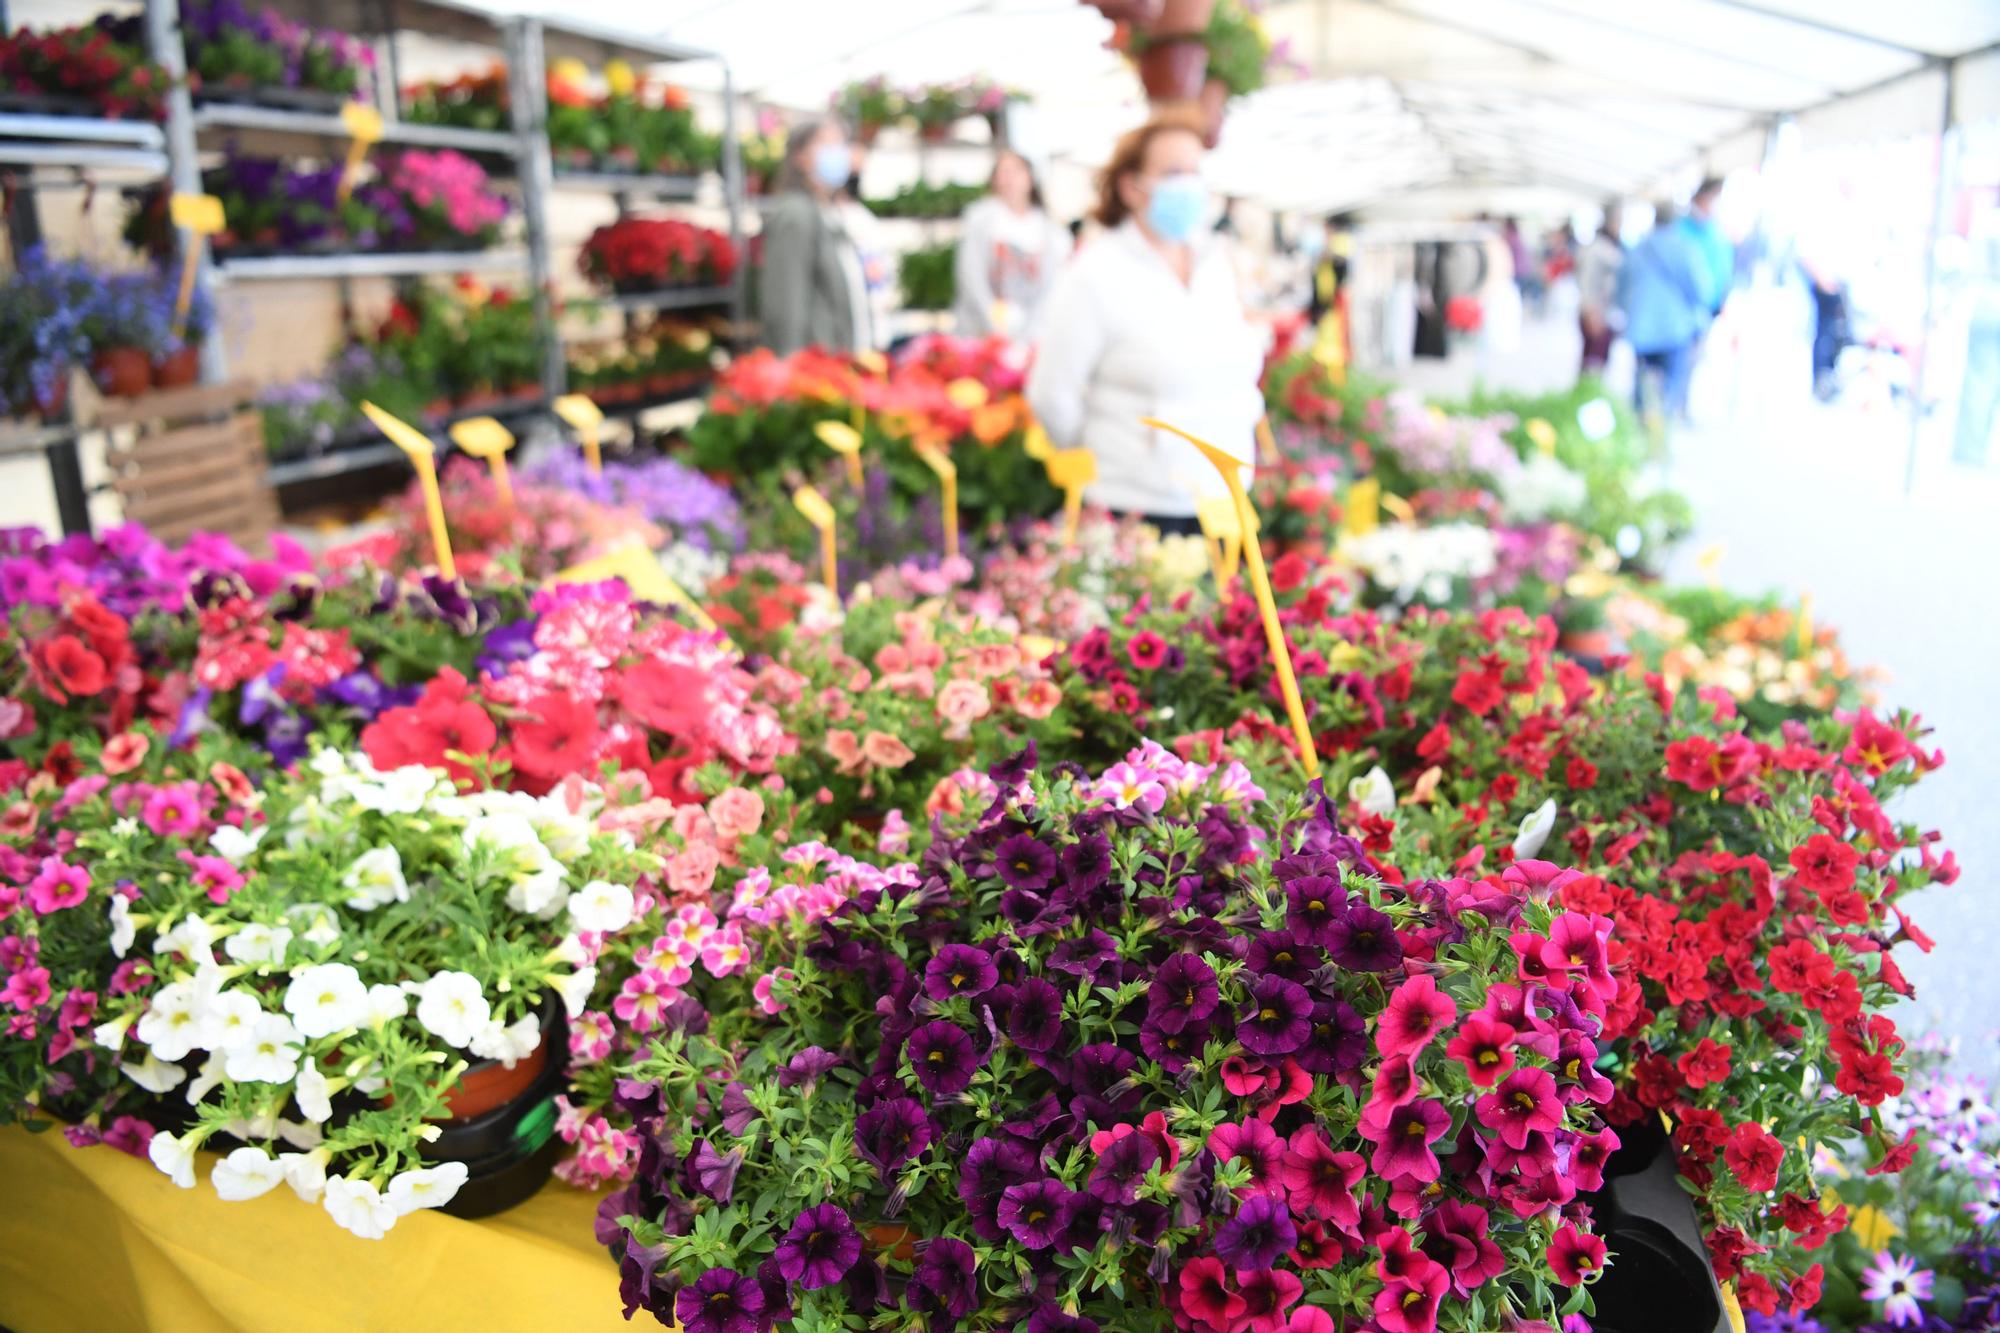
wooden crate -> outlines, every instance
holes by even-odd
[[[95,424],[109,433],[105,455],[127,519],[141,523],[164,542],[180,543],[199,530],[224,534],[248,551],[263,553],[279,515],[274,492],[265,479],[266,458],[261,416],[250,404],[252,392],[248,384],[236,383],[161,391],[126,400],[109,401],[98,411]]]

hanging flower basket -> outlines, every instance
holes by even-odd
[[[1206,46],[1196,37],[1167,37],[1150,40],[1137,57],[1140,78],[1149,100],[1156,103],[1193,101],[1200,96],[1208,61]]]

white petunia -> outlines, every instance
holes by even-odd
[[[299,937],[306,945],[321,948],[337,943],[342,933],[335,914],[322,904],[311,903],[294,906],[286,912],[287,919],[300,927]]]
[[[132,1013],[128,1013],[94,1027],[92,1031],[92,1041],[97,1047],[109,1051],[115,1051],[121,1048],[129,1029],[138,1016]]]
[[[302,1115],[312,1122],[323,1123],[330,1118],[332,1111],[330,1103],[331,1087],[310,1056],[300,1065],[294,1085],[294,1097]]]
[[[567,904],[574,925],[577,930],[613,934],[623,930],[633,920],[635,899],[631,887],[594,879],[569,896]]]
[[[156,937],[152,951],[155,955],[178,954],[197,965],[214,962],[212,946],[215,938],[214,928],[200,916],[190,915]]]
[[[132,918],[129,901],[121,893],[112,892],[109,901],[109,918],[111,930],[109,942],[115,957],[123,959],[136,940],[137,927]]]
[[[218,1196],[225,1201],[244,1201],[259,1197],[273,1189],[285,1179],[285,1170],[281,1163],[270,1157],[260,1148],[245,1146],[236,1149],[215,1165],[210,1178]]]
[[[162,1095],[187,1080],[187,1072],[177,1064],[161,1061],[150,1048],[143,1061],[136,1063],[128,1060],[120,1065],[121,1071],[137,1085],[149,1092]]]
[[[377,984],[370,987],[367,994],[366,1022],[371,1026],[381,1026],[401,1018],[408,1012],[408,1000],[403,990],[395,985]]]
[[[549,984],[561,998],[569,1018],[576,1019],[582,1014],[596,985],[599,970],[594,967],[582,967],[570,974],[549,977]]]
[[[231,825],[221,825],[209,837],[209,847],[218,856],[238,867],[243,865],[260,844],[268,831],[267,826],[260,826],[250,831]]]
[[[404,766],[378,776],[378,781],[356,784],[352,797],[362,809],[391,814],[415,814],[421,811],[437,785],[437,775],[424,766]]]
[[[1364,813],[1380,817],[1388,817],[1396,810],[1396,797],[1392,782],[1381,766],[1375,766],[1362,776],[1351,780],[1348,786],[1348,796]]]
[[[564,870],[552,862],[549,866],[515,881],[508,890],[506,897],[507,906],[516,912],[546,920],[554,917],[564,904]]]
[[[230,1137],[243,1141],[267,1141],[276,1137],[278,1121],[274,1113],[264,1112],[251,1117],[235,1117],[223,1122],[223,1131]]]
[[[323,1206],[339,1226],[364,1239],[380,1239],[393,1227],[399,1215],[394,1205],[382,1197],[373,1182],[335,1175],[325,1178]]]
[[[421,1209],[442,1207],[450,1202],[468,1178],[468,1168],[462,1162],[447,1162],[439,1166],[405,1171],[391,1180],[386,1197],[400,1217]]]
[[[300,1033],[308,1039],[322,1038],[347,1028],[359,1026],[366,1019],[367,991],[353,966],[341,963],[330,963],[309,967],[295,976],[285,992],[283,1006],[294,1020]]]
[[[1558,812],[1555,800],[1549,797],[1523,821],[1513,847],[1513,853],[1516,860],[1535,858],[1546,842],[1556,821]]]
[[[225,1070],[225,1056],[219,1052],[213,1052],[205,1059],[183,1094],[188,1105],[196,1106],[216,1087],[222,1082]]]
[[[252,1029],[264,1012],[256,996],[242,989],[218,993],[203,1006],[199,1045],[208,1050],[228,1051],[250,1040]]]
[[[369,849],[355,860],[342,879],[342,886],[350,891],[345,904],[356,911],[368,911],[396,902],[409,901],[409,888],[405,877],[399,852],[392,844]]]
[[[540,1021],[538,1015],[528,1015],[510,1025],[503,1025],[497,1020],[491,1020],[475,1034],[470,1044],[471,1054],[483,1059],[501,1061],[505,1067],[510,1069],[521,1060],[533,1054],[541,1042]]]
[[[151,997],[147,1011],[139,1020],[135,1035],[159,1059],[170,1062],[181,1060],[194,1049],[201,1035],[203,999],[192,980],[182,980],[165,985]]]
[[[231,961],[250,966],[282,966],[293,937],[293,930],[289,926],[249,923],[229,936],[222,947]]]
[[[255,1021],[248,1038],[243,1044],[227,1051],[225,1069],[229,1078],[241,1082],[289,1083],[298,1071],[300,1032],[291,1021],[279,1014],[264,1013]]]
[[[591,954],[574,931],[564,936],[550,955],[551,960],[581,966],[591,961]]]
[[[433,975],[420,987],[416,1018],[426,1030],[455,1048],[464,1049],[485,1026],[491,1015],[490,1006],[477,979],[464,972],[444,971]]]
[[[194,1188],[195,1144],[191,1141],[184,1141],[171,1132],[161,1131],[155,1133],[148,1146],[148,1157],[157,1168],[172,1179],[173,1183],[184,1189]]]
[[[305,1152],[279,1154],[278,1160],[284,1172],[284,1179],[300,1200],[309,1204],[318,1202],[326,1185],[325,1167],[330,1155],[325,1149],[315,1149]]]
[[[275,1132],[277,1138],[297,1149],[309,1150],[319,1147],[326,1136],[318,1124],[281,1119],[276,1120]]]

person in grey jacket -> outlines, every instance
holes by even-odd
[[[839,192],[853,171],[853,154],[840,121],[831,118],[800,123],[790,132],[778,192],[764,220],[760,305],[764,343],[779,354],[789,354],[809,345],[849,351],[870,348],[868,299],[861,259],[841,219]]]
[[[1001,147],[996,155],[988,194],[966,212],[955,261],[956,277],[955,330],[962,336],[1005,335],[1027,343],[1035,338],[1037,310],[1072,248],[1070,233],[1047,214],[1029,161],[1017,151]]]

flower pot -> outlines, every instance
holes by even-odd
[[[878,122],[863,122],[856,126],[854,137],[856,141],[864,147],[873,145],[878,137],[883,125]]]
[[[1205,30],[1217,0],[1164,0],[1159,17],[1149,26],[1153,37],[1180,36],[1197,36]]]
[[[1693,1204],[1677,1180],[1677,1158],[1656,1117],[1651,1114],[1617,1132],[1629,1136],[1606,1164],[1604,1188],[1590,1196],[1597,1231],[1616,1258],[1591,1288],[1596,1309],[1590,1325],[1599,1333],[1723,1333],[1730,1328]]]
[[[951,123],[940,123],[936,124],[924,124],[919,126],[919,135],[922,140],[933,143],[942,142],[948,139],[952,128]]]
[[[1229,94],[1228,86],[1218,79],[1210,78],[1203,83],[1198,100],[1198,106],[1204,122],[1203,143],[1211,150],[1217,146],[1222,130]]]
[[[1138,57],[1140,78],[1150,102],[1187,102],[1198,98],[1204,83],[1208,57],[1207,49],[1199,39],[1190,36],[1153,40]]]
[[[45,393],[38,389],[34,391],[33,404],[36,413],[46,421],[52,421],[64,414],[68,406],[70,390],[70,378],[67,367]]]
[[[511,387],[504,392],[504,398],[511,403],[531,403],[539,400],[543,393],[542,386],[534,382],[525,382]]]
[[[555,1133],[558,1116],[555,1100],[567,1084],[567,1060],[551,1054],[567,1047],[567,1023],[561,1006],[553,995],[544,998],[542,1041],[535,1054],[508,1070],[494,1062],[479,1062],[464,1074],[447,1099],[454,1102],[454,1118],[441,1124],[438,1137],[422,1150],[427,1162],[463,1162],[469,1172],[466,1184],[442,1211],[462,1219],[489,1216],[527,1200],[545,1184],[565,1145]],[[501,1070],[517,1088],[477,1113],[462,1109],[456,1099],[471,1086],[481,1091],[483,1101],[498,1089],[498,1083],[484,1075],[488,1068]],[[519,1076],[533,1068],[524,1083]]]
[[[1090,4],[1111,21],[1126,23],[1139,27],[1149,27],[1158,21],[1164,6],[1164,0],[1089,0]]]
[[[427,418],[436,419],[450,415],[453,410],[453,404],[451,399],[446,396],[430,401],[424,408],[424,414]]]
[[[200,348],[192,344],[186,344],[167,355],[154,359],[151,366],[152,386],[161,389],[179,388],[194,384],[200,376]]]
[[[109,398],[130,398],[143,394],[152,386],[152,368],[147,352],[135,347],[113,347],[96,352],[92,364],[92,376],[101,391]]]
[[[906,1225],[899,1223],[878,1223],[867,1227],[865,1233],[866,1246],[871,1252],[884,1255],[902,1262],[908,1262],[914,1259],[915,1233]]]

